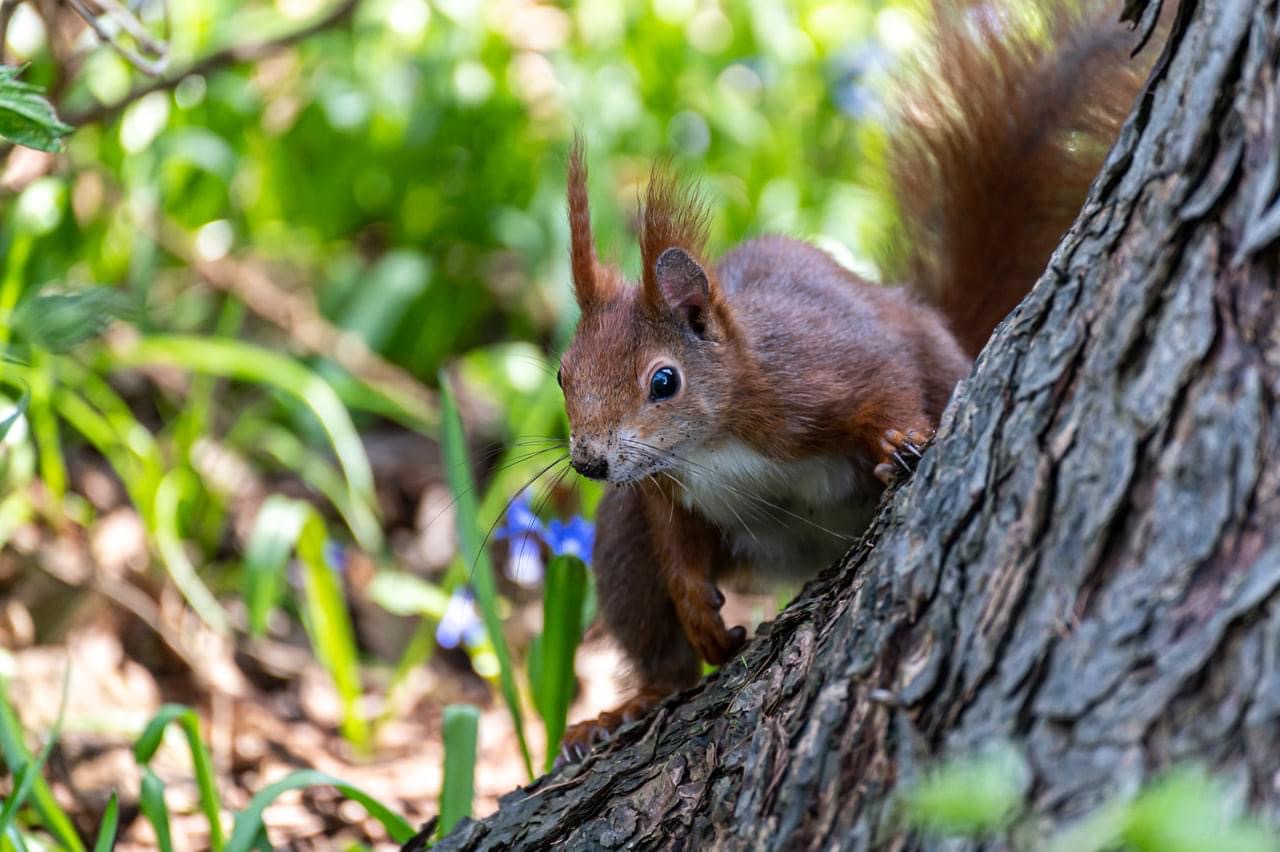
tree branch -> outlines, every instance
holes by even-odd
[[[122,29],[133,36],[144,50],[148,50],[156,54],[156,59],[152,60],[146,58],[138,51],[121,42],[85,4],[82,0],[66,0],[69,6],[94,32],[100,41],[110,47],[136,68],[149,76],[158,77],[162,75],[167,63],[167,46],[156,44],[145,32],[139,23],[136,27],[124,17],[118,19]]]
[[[311,23],[277,38],[253,44],[239,45],[224,48],[196,61],[191,65],[136,88],[114,103],[97,105],[82,112],[63,116],[63,120],[76,127],[112,118],[129,105],[154,92],[173,89],[187,76],[207,74],[224,67],[258,61],[349,19],[359,5],[360,0],[342,0],[329,11]]]

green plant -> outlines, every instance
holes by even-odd
[[[440,837],[447,835],[460,819],[471,815],[472,807],[479,714],[476,708],[468,705],[452,705],[445,708],[443,714],[443,736],[445,755],[438,831]]]
[[[529,775],[533,776],[532,762],[524,731],[524,719],[514,664],[503,632],[493,571],[483,544],[483,534],[479,523],[475,486],[467,457],[461,421],[448,386],[448,378],[441,375],[442,422],[442,448],[450,483],[456,502],[457,523],[461,555],[465,564],[471,566],[470,578],[489,639],[496,654],[499,666],[498,679],[501,692],[509,710],[523,760]]]
[[[165,799],[165,783],[149,766],[169,725],[176,722],[181,729],[191,757],[200,796],[200,804],[210,827],[209,843],[210,849],[243,852],[266,845],[263,811],[284,792],[314,786],[331,786],[361,805],[383,825],[391,839],[402,844],[414,834],[412,826],[388,806],[339,778],[313,770],[298,770],[256,792],[245,808],[233,815],[232,835],[224,841],[221,819],[221,805],[207,745],[201,736],[198,718],[192,709],[179,705],[166,705],[154,716],[134,745],[134,756],[143,773],[138,799],[143,816],[152,824],[161,851],[174,850],[170,814]],[[24,830],[20,830],[14,821],[32,796],[34,815],[31,825],[48,831],[62,848],[76,850],[85,848],[69,819],[54,801],[40,773],[62,726],[61,713],[41,754],[33,760],[23,741],[23,735],[6,695],[0,689],[0,748],[6,765],[14,769],[14,791],[0,810],[0,838],[7,838],[15,849],[25,849]],[[112,848],[118,827],[119,809],[117,793],[113,793],[100,821],[94,846],[95,852]]]
[[[1001,833],[1014,849],[1046,849],[1050,852],[1100,852],[1123,849],[1132,852],[1196,852],[1213,848],[1238,852],[1273,852],[1280,849],[1280,834],[1233,808],[1222,784],[1201,767],[1179,766],[1149,781],[1136,795],[1111,801],[1079,821],[1045,838],[1027,815],[1030,774],[1024,759],[1010,746],[993,746],[977,756],[957,758],[940,764],[903,792],[904,813],[909,823],[934,835],[987,838]]]
[[[579,557],[562,555],[554,558],[547,564],[543,598],[543,630],[529,651],[529,673],[535,706],[544,723],[547,747],[543,771],[551,771],[558,754],[576,684],[573,662],[584,630],[584,609],[589,588],[586,567]]]
[[[23,68],[0,65],[0,136],[14,143],[48,152],[60,150],[60,140],[72,131],[71,127],[59,120],[52,105],[43,97],[41,88],[17,79]]]

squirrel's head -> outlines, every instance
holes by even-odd
[[[684,455],[719,432],[730,395],[736,338],[733,323],[713,275],[699,259],[705,239],[706,217],[695,194],[680,191],[667,171],[655,169],[644,200],[641,234],[642,273],[639,285],[630,285],[616,270],[598,262],[591,235],[582,147],[579,141],[572,150],[569,171],[569,208],[573,286],[582,316],[572,342],[562,359],[559,375],[571,427],[570,458],[575,470],[588,477],[619,484],[633,482],[664,470],[681,467]]]

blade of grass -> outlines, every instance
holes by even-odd
[[[297,476],[322,495],[331,503],[353,534],[358,530],[378,523],[369,506],[360,500],[353,499],[341,474],[330,461],[309,447],[293,432],[260,416],[246,416],[239,419],[226,436],[229,444],[252,456],[265,456],[289,473]]]
[[[325,547],[328,537],[323,521],[312,508],[298,542],[298,555],[303,567],[305,594],[306,625],[318,657],[333,679],[343,707],[342,733],[358,750],[366,751],[370,742],[368,726],[360,708],[361,686],[356,641],[339,578],[326,560]]]
[[[136,460],[137,469],[136,482],[126,484],[144,521],[150,522],[151,500],[167,467],[159,445],[155,437],[137,418],[129,406],[100,374],[82,366],[69,357],[59,360],[59,374],[62,378],[62,386],[55,390],[55,403],[63,417],[67,417],[61,397],[63,388],[73,387],[96,409],[115,435],[121,450]]]
[[[7,852],[27,852],[28,848],[22,834],[18,831],[16,827],[11,826],[4,834],[0,836],[5,842],[0,842],[0,847]]]
[[[449,598],[440,587],[408,572],[384,569],[376,574],[365,591],[370,600],[391,613],[399,615],[418,615],[419,619],[411,638],[396,664],[394,672],[387,686],[384,706],[374,723],[376,729],[395,716],[399,691],[411,673],[429,660],[435,649],[435,628],[443,617]]]
[[[176,335],[155,335],[141,339],[117,351],[113,360],[120,366],[168,365],[275,388],[302,403],[316,419],[330,441],[353,497],[372,509],[377,505],[373,489],[373,476],[364,447],[347,411],[333,389],[317,375],[296,361],[267,349],[241,341]],[[363,549],[369,552],[381,551],[381,531],[376,523],[362,523],[353,533]]]
[[[545,725],[547,746],[544,771],[551,771],[558,752],[575,686],[574,657],[582,636],[583,605],[587,588],[587,570],[583,562],[576,557],[563,555],[552,559],[547,566],[543,600],[544,628],[538,644],[538,669],[536,678],[531,678],[537,707]]]
[[[68,476],[62,451],[58,425],[52,402],[53,389],[56,385],[51,358],[37,351],[33,358],[33,364],[28,374],[30,378],[30,399],[28,413],[31,430],[37,446],[42,484],[49,494],[48,502],[55,515],[60,514],[67,487]]]
[[[404,844],[416,833],[409,822],[373,797],[336,777],[314,770],[298,770],[258,791],[245,809],[237,814],[232,834],[225,852],[248,852],[256,846],[260,834],[264,832],[263,813],[280,795],[288,791],[317,786],[333,786],[346,797],[359,803],[384,826],[393,842]]]
[[[427,663],[434,653],[436,620],[423,616],[418,622],[412,635],[397,663],[386,689],[383,709],[374,721],[375,730],[381,729],[382,726],[397,716],[400,702],[400,691],[411,673]]]
[[[265,632],[268,617],[279,600],[287,563],[306,522],[310,507],[299,501],[272,494],[265,500],[256,517],[253,530],[247,543],[244,564],[244,599],[248,614],[249,631],[255,635],[261,635]]]
[[[11,428],[24,413],[26,410],[30,400],[30,393],[29,388],[24,386],[22,393],[12,411],[2,420],[0,420],[0,441],[2,441]]]
[[[177,448],[179,458],[190,458],[191,451],[199,438],[206,433],[210,422],[217,380],[213,375],[201,374],[193,379],[182,409],[172,424],[170,430]],[[226,298],[220,310],[212,336],[235,339],[241,330],[246,310],[242,302],[234,298]]]
[[[460,819],[471,815],[474,791],[474,775],[479,714],[476,707],[469,705],[449,705],[444,708],[443,715],[444,767],[440,806],[439,837],[445,837]]]
[[[104,813],[92,852],[110,852],[114,848],[118,825],[118,799],[117,795],[113,790]]]
[[[8,496],[0,500],[0,550],[4,550],[15,531],[33,517],[31,501],[27,493],[23,490],[18,490]]]
[[[70,819],[57,803],[44,779],[37,772],[32,774],[30,798],[44,828],[66,849],[76,852],[84,852],[84,847]],[[8,699],[5,680],[0,679],[0,748],[6,765],[14,771],[32,761],[32,757],[24,742],[22,729]]]
[[[4,277],[0,282],[0,350],[7,349],[12,334],[12,314],[23,292],[25,267],[31,255],[35,240],[33,235],[28,228],[19,228],[14,232],[6,252]]]
[[[173,852],[169,812],[164,797],[164,784],[149,767],[144,769],[139,802],[140,809],[152,826],[156,834],[158,848],[163,852]]]
[[[0,811],[0,836],[7,833],[18,810],[22,807],[32,790],[35,780],[39,778],[58,738],[65,718],[69,689],[70,665],[64,671],[62,690],[58,714],[45,746],[36,759],[26,761],[23,765],[14,768],[14,781],[12,793]]]
[[[533,777],[532,761],[524,731],[522,709],[512,658],[503,633],[501,619],[498,613],[497,594],[492,568],[482,545],[482,530],[478,519],[473,477],[467,455],[465,439],[460,418],[446,374],[442,370],[440,379],[442,449],[448,481],[456,500],[456,520],[462,554],[468,564],[474,566],[472,582],[478,608],[499,663],[499,680],[500,688],[511,715],[522,758],[529,776]]]
[[[135,761],[146,767],[160,745],[166,727],[172,722],[177,722],[187,741],[199,793],[201,806],[210,827],[210,846],[216,852],[223,847],[223,837],[220,816],[221,807],[211,757],[201,735],[198,716],[191,708],[176,704],[165,704],[147,725],[134,747]]]
[[[182,469],[170,471],[161,481],[154,498],[155,519],[154,538],[166,571],[193,610],[214,630],[223,635],[230,634],[230,621],[227,613],[200,578],[186,551],[179,527],[179,505],[189,484],[190,473]]]

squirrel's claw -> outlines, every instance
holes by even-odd
[[[660,702],[665,695],[665,691],[655,688],[644,688],[634,697],[614,710],[601,713],[598,717],[569,726],[562,738],[562,744],[555,763],[555,768],[581,761],[597,745],[610,739],[615,731],[625,724],[639,719]]]
[[[904,432],[894,429],[886,430],[881,442],[882,460],[874,469],[874,475],[887,486],[892,484],[899,476],[908,477],[913,474],[923,456],[923,452],[932,439],[932,432],[926,433],[919,430],[908,430]]]
[[[740,625],[728,629],[717,611],[711,610],[695,629],[686,629],[690,642],[701,657],[709,663],[720,666],[732,659],[746,642],[746,628]]]

